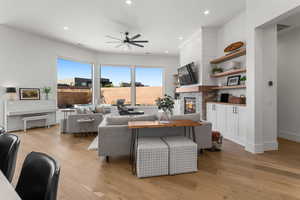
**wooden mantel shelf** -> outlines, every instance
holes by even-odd
[[[241,56],[246,55],[246,49],[242,49],[234,53],[227,55],[224,56],[213,60],[209,63],[213,64],[217,64],[233,59]]]
[[[234,89],[245,89],[246,87],[246,85],[239,85],[235,86],[222,86],[210,88],[213,90],[219,90]]]
[[[195,93],[206,92],[212,89],[213,88],[217,87],[215,86],[188,86],[184,87],[176,88],[176,93]]]

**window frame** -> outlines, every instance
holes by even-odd
[[[166,80],[165,75],[166,71],[164,67],[162,65],[161,67],[157,66],[153,66],[137,65],[129,65],[111,64],[99,64],[98,69],[99,67],[99,76],[101,80],[101,67],[109,66],[114,67],[129,67],[131,70],[131,106],[137,106],[136,103],[136,88],[135,84],[136,80],[136,68],[158,68],[162,70],[162,95],[166,94],[165,93],[166,84],[165,83]],[[100,87],[99,100],[101,96],[101,85],[100,84],[99,89]]]

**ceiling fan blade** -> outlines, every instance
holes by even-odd
[[[136,41],[132,41],[130,42],[139,43],[148,43],[150,41],[144,40],[134,40]]]
[[[129,44],[134,45],[140,47],[144,48],[143,47],[145,46],[138,44],[137,44],[133,42],[128,42]]]
[[[123,40],[112,36],[107,35],[106,37],[114,40],[122,41]]]
[[[130,40],[133,40],[138,38],[141,37],[141,34],[138,34],[130,38]]]

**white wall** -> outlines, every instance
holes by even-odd
[[[284,138],[300,142],[300,126],[299,122],[300,116],[300,90],[299,86],[300,64],[299,58],[300,46],[300,28],[297,28],[283,34],[280,34],[278,38],[278,114],[278,130],[279,136]]]
[[[203,81],[202,78],[202,61],[203,61],[202,57],[203,37],[203,32],[202,28],[196,32],[189,38],[180,45],[180,66],[177,67],[180,67],[186,65],[190,63],[194,62],[196,66],[198,69],[198,84],[200,84],[201,85]]]
[[[54,89],[56,88],[57,80],[57,71],[56,67],[57,57],[61,57],[95,64],[97,67],[100,63],[111,64],[140,64],[148,66],[162,66],[166,68],[166,74],[169,78],[166,78],[166,90],[170,93],[172,92],[173,84],[169,75],[176,72],[178,63],[178,58],[168,56],[164,57],[160,56],[130,56],[105,54],[92,51],[72,45],[43,38],[36,35],[9,28],[1,25],[0,28],[0,82],[0,125],[3,125],[3,103],[6,97],[5,88],[10,86],[19,88],[22,87],[28,87],[41,88],[45,86],[50,86]],[[56,100],[56,90],[53,90],[51,98]]]
[[[241,11],[243,12],[239,13],[221,27],[218,30],[218,35],[217,54],[219,56],[223,56],[225,47],[226,47],[231,44],[238,41],[242,41],[246,42],[246,11]]]

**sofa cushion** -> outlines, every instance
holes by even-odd
[[[107,116],[106,121],[108,126],[109,125],[128,125],[129,120],[130,121],[133,121],[133,118],[129,116]]]
[[[197,122],[202,120],[200,120],[201,116],[200,118],[200,113],[196,113],[194,114],[178,115],[171,116],[171,120],[188,120],[197,121]]]
[[[157,119],[156,115],[149,115],[131,116],[116,116],[110,115],[112,116],[107,116],[106,121],[108,126],[109,125],[128,125],[128,122],[131,121],[153,121],[157,120]]]
[[[141,115],[133,117],[133,121],[153,121],[157,120],[157,116],[155,115]]]

